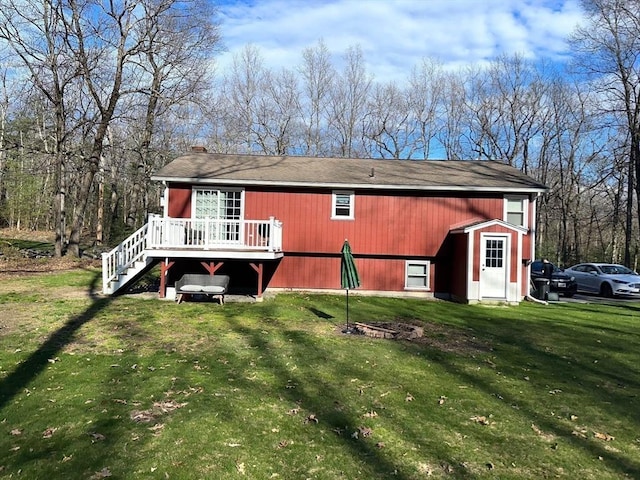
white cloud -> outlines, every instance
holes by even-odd
[[[368,67],[378,80],[403,80],[413,67],[426,57],[438,58],[447,66],[483,63],[503,53],[519,53],[531,59],[548,58],[558,62],[566,53],[566,39],[582,17],[577,0],[285,0],[228,1],[220,6],[223,39],[228,50],[219,60],[222,70],[231,63],[232,57],[250,43],[258,47],[266,66],[294,68],[301,64],[302,50],[315,46],[321,38],[338,59],[348,47],[358,45],[362,48]]]

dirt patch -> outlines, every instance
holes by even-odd
[[[416,344],[423,345],[445,352],[468,356],[489,352],[493,349],[489,343],[476,337],[473,330],[414,319],[406,320],[402,318],[392,322],[372,322],[360,323],[360,325],[369,325],[375,328],[381,328],[387,330],[401,332],[397,336],[390,335],[385,337],[388,339],[398,341],[405,341]],[[363,332],[356,329],[351,325],[352,333],[364,336]],[[376,338],[385,339],[384,336],[372,335],[368,338]],[[417,332],[422,333],[418,336],[406,332]],[[341,326],[339,332],[345,332],[345,326]]]
[[[20,229],[0,228],[0,238],[25,240],[41,242],[53,243],[55,239],[55,234],[50,231],[37,231]]]
[[[77,258],[68,256],[62,257],[55,257],[31,258],[18,255],[0,256],[0,293],[15,293],[19,294],[42,293],[34,289],[33,284],[27,281],[9,281],[13,279],[19,279],[29,277],[36,279],[41,275],[54,272],[77,271],[91,269],[98,270],[101,266],[99,261],[88,258]],[[51,298],[62,299],[93,298],[101,291],[93,291],[75,286],[47,287],[47,295]]]
[[[99,255],[85,255],[81,258],[77,258],[70,255],[55,258],[53,248],[54,234],[49,232],[9,229],[0,229],[0,278],[15,276],[21,276],[58,271],[81,269],[92,267],[100,267]],[[25,240],[32,242],[39,242],[41,244],[26,248],[16,241]]]
[[[31,275],[39,273],[47,273],[55,271],[61,271],[79,269],[94,267],[100,267],[100,262],[96,260],[83,258],[79,259],[71,257],[47,258],[34,259],[28,258],[0,258],[0,278],[14,276],[20,276]]]

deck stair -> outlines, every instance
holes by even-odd
[[[147,232],[148,224],[146,224],[135,232],[119,245],[109,252],[103,253],[102,258],[103,293],[107,295],[116,293],[131,284],[149,270],[157,263],[157,259],[149,257],[146,252]]]
[[[265,220],[169,218],[158,215],[150,215],[147,223],[112,250],[102,255],[103,294],[107,295],[114,294],[133,283],[158,262],[166,258],[235,259],[244,259],[254,261],[258,259],[274,259],[282,257],[282,223],[273,217]]]

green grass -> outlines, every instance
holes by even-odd
[[[378,340],[343,334],[345,297],[287,294],[256,304],[175,303],[127,296],[105,298],[59,295],[65,283],[80,291],[98,283],[100,272],[89,270],[14,278],[0,286],[0,478],[85,478],[259,479],[486,478],[515,479],[564,478],[607,479],[640,478],[640,418],[637,407],[640,390],[640,303],[616,306],[573,304],[490,307],[401,299],[350,297],[352,321],[404,321],[424,324],[426,339],[420,342]]]

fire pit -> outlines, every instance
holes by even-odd
[[[354,333],[364,335],[372,338],[395,339],[415,339],[423,336],[423,328],[411,324],[390,322],[368,323],[364,323],[356,322],[353,329]]]

